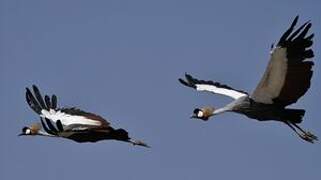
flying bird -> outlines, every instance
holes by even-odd
[[[109,122],[100,116],[93,113],[86,112],[77,108],[73,107],[69,108],[57,108],[57,96],[52,94],[51,98],[46,94],[44,100],[37,86],[34,85],[32,86],[34,95],[29,88],[26,88],[26,100],[31,109],[35,111],[40,117],[41,126],[39,123],[33,125],[29,127],[23,127],[21,135],[39,135],[53,137],[61,137],[73,140],[79,143],[88,142],[96,142],[102,140],[115,140],[127,142],[136,145],[147,147],[150,147],[143,142],[138,140],[132,140],[129,136],[127,131],[123,129],[115,129],[111,126]]]
[[[291,25],[281,37],[276,46],[271,48],[270,59],[263,76],[252,94],[250,94],[244,91],[235,89],[227,85],[211,81],[199,80],[186,73],[185,80],[179,78],[179,82],[188,87],[194,88],[198,91],[204,91],[227,96],[233,99],[232,102],[221,108],[216,109],[212,107],[195,108],[192,118],[196,118],[206,121],[212,116],[226,112],[233,112],[243,114],[250,118],[262,121],[273,120],[283,122],[293,130],[298,136],[304,140],[312,143],[319,139],[310,132],[304,130],[299,126],[305,113],[305,109],[295,109],[286,107],[296,102],[302,96],[306,93],[310,86],[310,81],[313,73],[312,68],[314,64],[311,60],[314,56],[312,48],[314,34],[307,35],[312,25],[309,21],[304,24],[294,31],[296,25],[299,19],[297,15]]]

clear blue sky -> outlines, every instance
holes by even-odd
[[[273,122],[261,123],[237,114],[228,113],[215,117],[206,123],[188,118],[195,107],[206,105],[222,106],[230,101],[228,98],[199,93],[180,85],[176,79],[188,72],[199,78],[216,80],[228,84],[233,87],[251,92],[259,80],[267,64],[270,45],[277,40],[290,24],[296,15],[300,15],[300,23],[311,19],[313,24],[315,59],[314,74],[312,86],[306,95],[293,107],[306,108],[305,120],[301,126],[312,131],[321,138],[320,104],[321,72],[320,68],[321,36],[321,3],[317,1],[229,1],[188,1],[184,0],[140,1],[90,1],[78,0],[34,1],[0,0],[0,71],[1,93],[0,109],[1,119],[0,142],[0,179],[44,179],[48,180],[93,179],[123,179],[156,180],[173,179],[177,180],[214,179],[236,179],[285,180],[319,179],[321,175],[321,143],[311,144],[302,141],[285,125]],[[17,137],[22,127],[38,120],[36,114],[30,110],[25,101],[25,87],[37,84],[44,93],[58,95],[59,106],[75,106],[101,115],[110,121],[114,126],[127,129],[132,137],[146,141],[151,145],[153,149],[146,149],[115,141],[103,141],[93,144],[78,144],[67,139],[35,137]]]

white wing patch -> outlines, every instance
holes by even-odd
[[[50,109],[50,112],[44,109],[40,112],[43,113],[40,115],[41,117],[49,119],[55,122],[55,124],[57,120],[60,120],[63,126],[68,126],[74,124],[90,125],[95,126],[100,126],[101,124],[101,122],[94,120],[89,119],[83,116],[71,115],[60,111],[56,111],[52,109]]]
[[[217,87],[213,85],[201,84],[196,84],[196,90],[199,91],[208,91],[214,93],[223,95],[228,96],[234,99],[238,99],[242,97],[246,96],[248,95],[235,90],[227,89],[221,87]]]

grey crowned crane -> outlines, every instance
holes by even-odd
[[[234,89],[229,86],[217,82],[209,81],[199,80],[186,73],[185,76],[186,80],[178,79],[184,85],[195,89],[198,91],[205,91],[217,94],[228,96],[235,100],[221,108],[216,109],[212,107],[196,108],[193,113],[192,117],[206,121],[212,116],[226,112],[234,112],[246,115],[247,117],[261,121],[273,120],[283,122],[293,130],[298,136],[304,140],[312,143],[317,140],[317,137],[311,133],[302,129],[298,124],[302,122],[302,119],[305,113],[305,109],[291,109],[286,107],[296,102],[302,96],[306,93],[310,86],[310,81],[313,73],[312,68],[314,64],[311,60],[314,56],[313,51],[311,47],[313,43],[312,39],[314,34],[307,35],[312,25],[309,21],[304,24],[294,31],[295,26],[298,20],[298,15],[294,20],[289,28],[281,37],[276,47],[272,47],[270,59],[264,74],[256,88],[252,94],[239,90]]]
[[[47,94],[43,100],[43,98],[38,88],[33,84],[33,88],[34,96],[28,87],[26,90],[26,100],[31,109],[35,111],[40,117],[41,124],[34,124],[29,127],[23,127],[21,135],[39,135],[51,137],[61,137],[73,140],[80,143],[87,142],[96,142],[102,140],[115,140],[127,142],[136,145],[147,147],[150,147],[141,141],[137,140],[133,140],[128,136],[128,132],[123,129],[115,129],[102,117],[92,113],[86,112],[76,108],[57,108],[57,98],[54,94],[50,98]]]

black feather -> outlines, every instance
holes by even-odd
[[[305,23],[301,26],[294,32],[292,34],[288,39],[288,41],[292,41],[295,36],[301,32],[301,30],[305,27],[308,22]]]
[[[305,42],[304,40],[304,45],[302,45],[306,48],[308,48],[312,46],[313,45],[313,41],[311,40],[306,40]]]
[[[281,37],[278,43],[278,45],[283,46],[285,45],[287,37],[290,35],[294,28],[298,20],[299,16],[296,16],[290,27]]]
[[[50,97],[47,95],[45,95],[45,102],[48,110],[49,108],[50,110],[51,106]]]
[[[196,85],[191,83],[189,83],[180,78],[179,81],[180,83],[188,87],[196,88]]]
[[[190,75],[186,73],[185,72],[185,76],[188,82],[192,84],[195,84],[196,81],[197,83],[196,79],[195,79]]]
[[[312,40],[313,36],[314,38],[314,33],[313,33],[307,37],[305,38],[308,40]]]
[[[57,107],[57,99],[56,95],[52,95],[51,100],[51,107],[52,109],[56,109]]]
[[[26,100],[31,109],[33,109],[37,114],[41,114],[41,111],[42,109],[37,101],[34,97],[31,92],[27,87],[26,89]]]
[[[312,25],[310,22],[304,29],[298,37],[297,39],[303,39],[305,37],[309,30],[312,26]]]
[[[57,135],[57,133],[55,133],[48,128],[44,122],[42,118],[40,118],[43,129],[49,134],[53,135]]]
[[[45,118],[47,124],[49,128],[53,133],[57,134],[59,132],[57,130],[48,118]]]
[[[313,58],[314,56],[313,50],[310,49],[304,52],[304,57],[307,58]]]
[[[56,124],[59,131],[62,132],[64,131],[63,126],[60,120],[57,120]]]
[[[45,109],[50,110],[48,109],[47,108],[43,99],[39,90],[36,85],[31,86],[33,87],[33,90],[35,94],[36,98],[38,101],[42,109]]]

